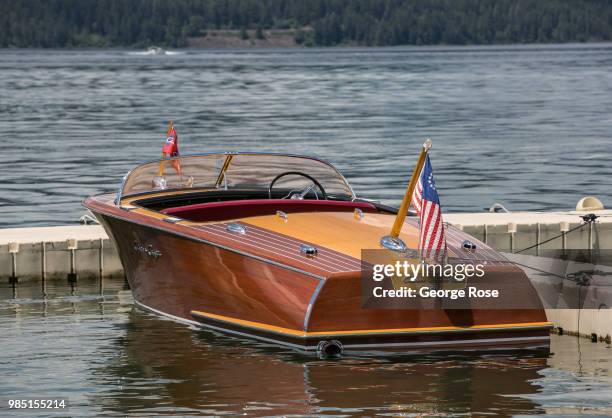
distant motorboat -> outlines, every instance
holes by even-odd
[[[146,55],[166,55],[166,51],[163,48],[155,46],[150,46],[145,52]]]
[[[128,55],[137,55],[141,56],[145,55],[149,56],[158,55],[177,55],[182,54],[182,52],[172,51],[166,50],[160,47],[155,46],[151,46],[146,49],[147,50],[141,51],[137,51],[127,52]]]

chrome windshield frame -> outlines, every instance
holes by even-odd
[[[114,202],[116,206],[120,206],[123,193],[123,190],[128,177],[132,170],[129,170],[123,177],[117,192]]]
[[[227,152],[215,152],[191,154],[182,155],[168,160],[156,159],[147,161],[139,164],[128,171],[123,177],[117,192],[114,202],[116,206],[120,206],[123,197],[130,196],[134,194],[124,195],[124,188],[131,174],[139,168],[148,164],[157,163],[161,161],[170,161],[175,159],[197,157],[222,156],[249,155],[272,156],[286,157],[306,159],[316,161],[326,165],[334,171],[342,181],[347,188],[351,195],[350,197],[352,201],[356,200],[358,198],[350,184],[342,173],[330,162],[321,158],[312,156],[286,153],[237,151],[229,151]],[[152,190],[151,193],[159,193],[159,190],[155,191]]]

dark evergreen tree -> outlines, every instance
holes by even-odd
[[[176,47],[186,45],[188,37],[204,36],[207,29],[230,29],[238,31],[242,38],[248,39],[248,30],[254,30],[257,38],[263,37],[265,29],[294,29],[296,43],[324,46],[345,45],[458,44],[612,41],[612,1],[608,0],[128,0],[0,0],[0,47],[71,47],[138,46],[157,44]]]
[[[247,40],[250,38],[245,25],[240,28],[240,38],[243,40]]]
[[[265,39],[265,35],[264,35],[262,27],[259,25],[258,24],[255,35],[256,39],[260,39],[261,40]]]

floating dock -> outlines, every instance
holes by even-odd
[[[76,226],[40,227],[32,228],[12,228],[0,230],[0,279],[15,283],[37,280],[60,279],[77,280],[77,278],[106,277],[124,277],[122,267],[117,253],[107,235],[100,225],[78,225]]]
[[[523,212],[446,214],[445,220],[503,253],[507,258],[524,268],[539,292],[542,287],[548,287],[548,293],[553,290],[558,298],[557,308],[546,309],[548,319],[554,323],[558,332],[585,337],[592,340],[610,343],[612,334],[612,259],[612,210],[596,210],[560,212]],[[571,254],[579,253],[582,262],[571,261]],[[558,278],[570,276],[582,279],[571,281]],[[572,309],[563,309],[564,303],[571,305]],[[560,259],[564,255],[569,255],[567,262]],[[574,308],[581,305],[581,309]]]
[[[505,254],[508,258],[536,271],[552,268],[547,254],[578,250],[600,255],[612,247],[612,210],[601,209],[596,211],[480,213],[444,214],[445,220]],[[0,280],[15,284],[31,281],[62,279],[75,282],[80,278],[113,277],[124,278],[122,267],[118,256],[103,228],[98,225],[69,226],[0,229]],[[567,296],[568,291],[577,293],[581,305],[589,309],[547,309],[547,314],[559,332],[584,336],[594,340],[610,341],[612,333],[612,310],[609,303],[612,290],[612,267],[596,266],[600,270],[610,269],[611,277],[608,281],[609,291],[603,286],[594,289],[586,283],[562,283],[559,292]],[[581,298],[589,298],[586,305]],[[567,265],[566,270],[558,273],[568,274]],[[586,292],[581,296],[583,286]],[[592,218],[591,213],[598,217]]]

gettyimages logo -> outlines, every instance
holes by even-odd
[[[462,282],[468,278],[473,277],[483,277],[485,274],[484,264],[463,264],[459,263],[455,264],[429,264],[422,260],[417,262],[405,260],[401,261],[397,260],[392,264],[375,264],[372,268],[372,280],[380,282],[386,277],[396,277],[401,278],[405,281],[414,282],[419,278],[427,277],[428,278],[436,278],[452,279],[458,282]]]

